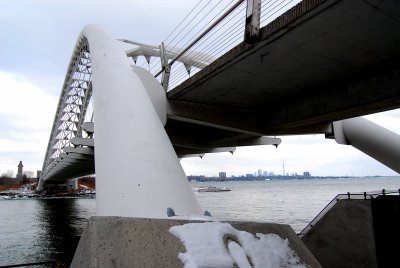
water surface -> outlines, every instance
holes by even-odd
[[[352,193],[370,191],[396,189],[400,189],[400,177],[391,177],[387,178],[357,178],[335,179],[284,180],[233,182],[192,183],[192,185],[206,186],[211,185],[231,188],[230,192],[210,192],[194,193],[203,209],[210,211],[213,216],[222,220],[240,220],[289,224],[298,233],[338,194],[350,192]],[[90,217],[95,215],[95,199],[59,198],[61,199],[52,199],[0,200],[0,266],[9,264],[56,260],[69,264],[73,257],[74,252],[87,221]]]

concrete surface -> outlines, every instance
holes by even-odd
[[[160,219],[149,219],[114,217],[92,217],[89,221],[87,227],[83,233],[75,254],[74,258],[70,267],[86,267],[90,268],[99,267],[117,267],[121,268],[126,267],[182,267],[182,263],[178,258],[178,253],[186,251],[184,247],[181,243],[178,238],[169,233],[170,227],[184,224],[195,221]],[[287,238],[293,250],[295,250],[303,262],[313,267],[321,267],[320,265],[289,225],[266,223],[242,222],[229,222],[236,229],[254,233],[273,233],[278,235],[283,239]]]
[[[320,262],[322,266],[327,268],[352,267],[378,267],[377,260],[374,234],[373,217],[371,209],[371,200],[350,200],[344,199],[338,201],[310,230],[308,233],[303,236],[302,240],[308,248]]]

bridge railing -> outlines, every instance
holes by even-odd
[[[167,37],[158,48],[159,57],[152,57],[147,55],[145,60],[135,61],[138,65],[147,69],[154,74],[167,91],[175,87],[223,55],[228,51],[237,45],[243,42],[252,43],[257,40],[260,28],[266,25],[282,14],[290,8],[302,1],[300,0],[249,0],[225,1],[200,1]]]
[[[384,189],[380,191],[372,191],[360,193],[352,193],[348,192],[347,194],[339,194],[326,205],[318,214],[298,235],[301,238],[309,232],[321,218],[325,216],[328,211],[340,200],[346,199],[357,200],[366,200],[373,199],[380,195],[400,195],[400,189],[396,190],[386,190]]]

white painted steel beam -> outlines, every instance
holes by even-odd
[[[93,139],[85,138],[75,137],[70,140],[73,145],[79,146],[83,146],[94,147],[94,141]]]
[[[127,46],[125,50],[127,55],[127,56],[131,57],[135,60],[138,56],[153,57],[160,57],[160,50],[158,46],[153,46],[140,43],[124,39],[118,41],[133,45],[129,48]],[[198,51],[196,54],[200,58],[206,58],[208,61],[204,61],[194,60],[193,58],[183,55],[178,61],[188,65],[202,69],[209,65],[213,61],[215,60],[215,57],[212,55]],[[175,58],[183,48],[170,48],[172,49],[167,48],[165,52],[165,56],[167,60],[171,60]]]
[[[399,173],[400,173],[400,136],[395,133],[380,126],[362,117],[358,117],[335,122],[333,124],[333,132],[335,140],[340,144],[351,145],[375,159],[390,168]]]
[[[76,159],[83,160],[92,160],[94,159],[93,156],[89,155],[74,153],[61,153],[59,157],[64,158]]]
[[[88,147],[64,147],[64,152],[69,153],[75,153],[89,155],[94,155],[94,148]]]
[[[228,152],[232,154],[236,151],[236,147],[231,147],[211,148],[197,148],[182,146],[174,146],[176,147],[176,151],[178,155],[179,158],[181,158],[185,156],[186,155],[193,155],[191,154],[199,155],[203,155],[206,153],[215,153]]]
[[[177,156],[181,159],[182,158],[197,157],[203,158],[205,155],[206,154],[184,154]]]
[[[101,216],[117,216],[159,218],[167,218],[167,207],[172,207],[177,215],[201,215],[202,213],[173,148],[158,114],[146,90],[147,87],[165,93],[160,83],[153,83],[154,79],[150,73],[132,69],[127,58],[118,41],[95,26],[86,26],[82,32],[82,37],[88,40],[92,63],[92,80],[95,121],[94,125],[96,150],[95,156],[96,172],[96,215]]]
[[[85,132],[90,133],[90,134],[94,132],[94,123],[92,122],[85,122],[84,124],[83,122],[83,127],[82,127]]]

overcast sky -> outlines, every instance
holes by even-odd
[[[25,170],[35,171],[41,169],[59,96],[69,60],[80,30],[87,24],[96,24],[117,38],[124,38],[148,44],[160,44],[191,9],[195,6],[195,1],[151,1],[118,0],[110,1],[88,0],[83,1],[75,0],[40,1],[18,0],[0,0],[0,34],[1,38],[0,63],[0,174],[9,170],[16,172],[18,161],[23,160]],[[181,161],[187,175],[217,175],[219,171],[226,171],[228,176],[255,172],[259,169],[281,175],[284,161],[286,173],[309,171],[313,175],[352,175],[356,176],[373,175],[396,175],[398,174],[352,147],[336,144],[335,140],[327,140],[321,135],[308,135],[310,136],[282,137],[282,144],[277,148],[271,146],[239,147],[233,155],[229,153],[209,154],[202,158],[185,159]],[[368,116],[369,119],[395,132],[400,134],[400,109],[389,112]]]

